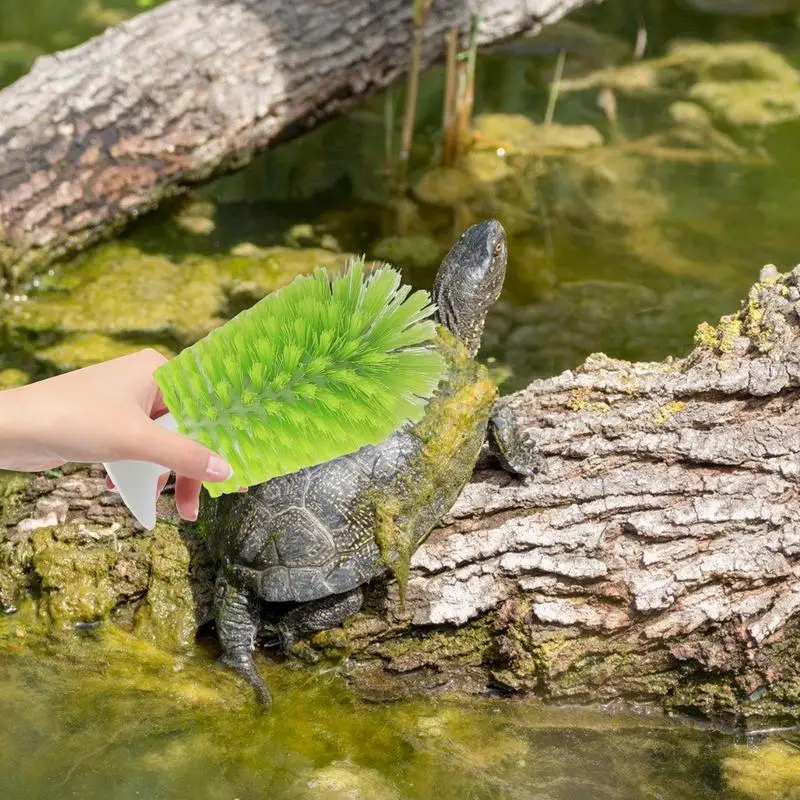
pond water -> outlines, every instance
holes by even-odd
[[[461,699],[438,697],[387,704],[365,704],[348,695],[334,672],[290,669],[262,663],[276,698],[272,714],[259,714],[228,674],[211,669],[202,650],[188,657],[173,657],[117,632],[97,630],[32,641],[25,622],[9,617],[0,624],[0,796],[7,798],[196,798],[206,800],[281,798],[489,800],[496,798],[610,799],[792,797],[800,766],[800,738],[775,738],[756,748],[726,735],[653,716],[637,717],[594,710],[551,709],[530,701],[484,698]]]
[[[800,147],[800,26],[794,13],[752,20],[704,15],[676,3],[619,1],[592,10],[538,42],[522,42],[478,59],[474,148],[457,169],[440,170],[441,73],[424,77],[407,193],[393,193],[385,177],[385,112],[390,105],[399,117],[403,92],[369,101],[350,115],[258,158],[248,169],[215,182],[132,227],[121,239],[24,281],[7,300],[0,383],[10,385],[149,344],[172,353],[286,278],[319,261],[338,263],[350,252],[395,261],[416,284],[431,285],[437,261],[460,229],[484,216],[498,216],[509,231],[511,255],[506,288],[487,325],[483,352],[505,392],[577,364],[593,350],[636,360],[689,352],[697,323],[734,311],[766,262],[787,270],[800,260]],[[227,798],[283,797],[380,798],[679,798],[800,797],[800,738],[787,735],[748,742],[656,717],[544,708],[538,704],[487,698],[431,698],[385,705],[362,703],[346,691],[337,673],[265,662],[278,701],[273,715],[257,716],[203,646],[181,658],[160,653],[113,630],[38,639],[18,618],[0,622],[0,793],[1,797]],[[147,6],[149,0],[5,0],[0,7],[0,86],[19,77],[40,53],[73,45]],[[645,59],[636,62],[632,46],[642,23],[649,33]],[[567,53],[557,96],[552,95],[556,53]],[[691,35],[713,45],[679,44]],[[551,100],[554,125],[542,127]]]

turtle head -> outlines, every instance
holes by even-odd
[[[507,253],[506,235],[501,224],[495,220],[488,220],[471,226],[462,233],[440,265],[434,284],[433,299],[437,307],[436,319],[464,343],[471,355],[475,355],[479,348],[487,312],[501,292],[505,276]]]

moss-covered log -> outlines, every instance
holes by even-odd
[[[321,4],[312,0],[173,0],[71,50],[39,59],[29,74],[0,93],[0,260],[12,276],[25,266],[82,246],[191,185],[247,163],[255,152],[308,130],[402,76],[408,65],[414,3],[410,0],[335,0]],[[589,0],[436,0],[427,16],[422,39],[422,66],[428,66],[445,54],[445,32],[456,26],[466,35],[473,7],[481,14],[480,43],[491,44],[524,32],[534,32]]]
[[[348,653],[344,671],[363,693],[384,698],[424,687],[529,692],[561,702],[651,701],[667,709],[698,712],[730,720],[796,719],[800,714],[800,541],[798,480],[800,457],[800,267],[784,277],[768,266],[738,313],[698,329],[696,348],[687,358],[634,364],[596,355],[574,370],[534,384],[499,401],[505,458],[536,463],[536,476],[522,480],[504,471],[487,455],[450,513],[413,558],[404,605],[389,578],[370,587],[366,607],[341,630],[316,635],[308,653]],[[151,534],[133,528],[115,496],[104,492],[100,473],[80,471],[52,477],[10,478],[4,489],[0,600],[12,606],[23,593],[33,596],[43,617],[60,626],[107,616],[157,642],[179,647],[190,642],[197,625],[209,619],[213,567],[196,529],[178,527],[165,497],[163,523]]]

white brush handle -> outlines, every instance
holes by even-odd
[[[170,468],[144,461],[116,461],[102,464],[120,494],[124,503],[138,522],[148,530],[152,530],[156,523],[156,496],[158,481],[163,474],[170,472]],[[157,424],[170,431],[177,432],[177,423],[172,414],[168,413],[155,420]]]

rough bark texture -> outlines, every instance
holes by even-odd
[[[0,255],[8,270],[79,247],[190,185],[246,163],[256,151],[307,130],[397,79],[407,69],[413,2],[407,0],[174,0],[74,49],[39,59],[30,73],[0,94]],[[552,22],[588,0],[435,0],[424,30],[423,67],[443,56],[446,32],[453,24],[466,32],[472,6],[482,14],[481,44],[490,44]]]
[[[574,702],[653,701],[668,709],[695,711],[729,720],[795,719],[800,713],[798,610],[800,606],[800,498],[797,484],[800,462],[800,267],[785,277],[766,267],[739,314],[724,318],[717,327],[699,326],[695,351],[685,359],[633,364],[595,355],[575,370],[536,383],[500,401],[507,460],[534,460],[539,470],[531,479],[513,477],[486,458],[449,514],[414,556],[404,606],[389,579],[370,586],[365,609],[341,630],[319,634],[310,642],[314,651],[348,651],[347,671],[354,684],[371,697],[395,696],[412,689],[441,687],[532,692],[552,700]],[[7,603],[26,585],[53,622],[109,614],[159,641],[185,644],[209,614],[212,567],[198,537],[167,520],[152,534],[134,531],[115,497],[103,492],[100,475],[78,473],[8,487],[3,513],[6,530],[0,546],[0,599]]]

